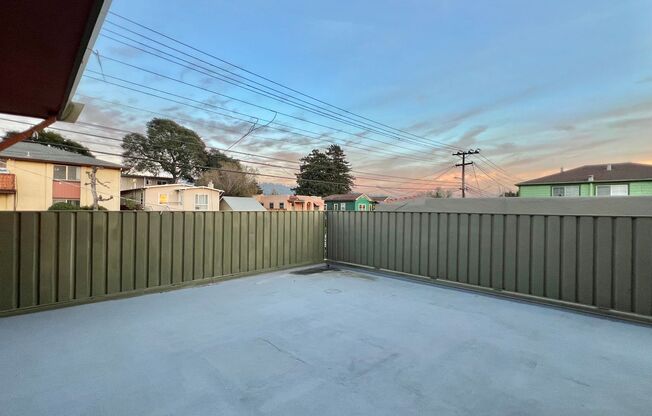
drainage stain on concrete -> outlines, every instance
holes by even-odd
[[[316,267],[298,270],[296,271],[290,272],[290,274],[297,275],[309,275],[321,273],[331,271],[339,271],[339,269],[335,267],[330,266],[318,266],[320,267]]]

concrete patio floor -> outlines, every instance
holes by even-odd
[[[451,289],[405,281],[359,271],[345,270],[295,275],[289,270],[237,279],[212,285],[0,319],[0,415],[476,415],[640,415],[652,413],[652,328]]]

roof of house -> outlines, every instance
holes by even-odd
[[[381,202],[386,200],[390,198],[389,196],[385,195],[370,195],[370,198],[377,202]]]
[[[87,166],[97,166],[110,168],[121,169],[121,165],[114,163],[91,157],[49,146],[35,143],[19,142],[0,152],[0,158],[51,163],[59,163],[68,165]]]
[[[350,201],[354,201],[361,197],[362,196],[364,196],[368,198],[364,193],[349,193],[347,194],[338,194],[330,195],[326,197],[323,197],[324,201],[343,201],[345,202]]]
[[[230,208],[234,211],[267,211],[255,198],[251,197],[236,197],[226,196],[222,198],[222,202],[227,203]]]
[[[590,177],[593,177],[592,182],[610,182],[640,180],[652,180],[652,165],[648,165],[636,163],[614,163],[610,164],[587,165],[546,176],[522,182],[517,184],[518,185],[550,184],[565,183],[582,183],[591,182]]]
[[[0,47],[3,63],[0,69],[0,113],[4,113],[41,118],[55,116],[60,120],[71,116],[68,112],[70,100],[80,79],[86,63],[90,57],[92,48],[110,4],[111,0],[77,0],[72,4],[53,1],[22,0],[0,2]]]
[[[156,179],[171,180],[173,179],[171,175],[165,172],[161,172],[161,173],[155,175],[142,172],[126,172],[121,174],[122,177],[133,178],[139,178]]]
[[[206,186],[195,186],[190,184],[178,183],[170,183],[172,184],[151,185],[134,188],[123,190],[120,192],[129,192],[137,190],[159,189],[164,188],[178,188],[179,191],[183,190],[192,189],[205,189],[211,191],[215,191],[221,193],[225,191],[212,187]]]

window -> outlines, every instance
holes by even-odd
[[[341,211],[345,211],[346,209],[346,203],[340,203],[340,209]]]
[[[54,165],[53,177],[55,180],[74,181],[80,181],[80,167],[76,166]]]
[[[361,211],[366,211],[367,206],[364,204],[359,204],[358,206],[358,210]]]
[[[280,202],[279,205],[279,209],[285,209],[285,204],[284,202]]]
[[[209,204],[209,196],[206,194],[196,194],[195,197],[195,210],[208,210]]]
[[[269,204],[269,209],[274,209],[274,204],[275,203],[271,202]]]
[[[80,205],[80,200],[78,199],[53,199],[53,203],[68,203],[77,207],[81,206]]]
[[[596,185],[596,196],[625,196],[629,195],[628,184],[624,184],[622,185]]]
[[[573,185],[569,186],[552,186],[552,196],[559,197],[576,197],[580,196],[580,189],[579,185]]]
[[[159,204],[164,204],[162,205],[168,204],[168,194],[166,193],[159,193]]]
[[[0,173],[4,173],[8,172],[6,161],[7,160],[1,159],[0,160]]]

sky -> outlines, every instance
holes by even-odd
[[[253,155],[231,153],[270,177],[260,177],[259,181],[291,184],[299,159],[314,149],[334,143],[341,144],[353,166],[358,192],[406,196],[437,186],[457,190],[460,174],[451,148],[482,149],[467,172],[472,196],[495,194],[523,180],[586,164],[632,161],[652,164],[652,2],[647,0],[533,1],[472,0],[390,1],[233,1],[113,0],[111,11],[190,45],[191,49],[109,14],[75,98],[87,105],[77,125],[58,123],[54,127],[107,136],[115,140],[64,132],[66,136],[80,140],[96,151],[120,153],[119,140],[126,131],[142,132],[148,119],[161,114],[197,131],[211,147],[228,148],[256,121],[259,129],[231,149]],[[183,58],[180,66],[132,47],[151,48]],[[24,126],[3,122],[0,128],[16,130]],[[90,128],[85,122],[121,130]],[[263,89],[267,96],[254,92],[255,87]],[[141,90],[134,92],[111,83]]]

